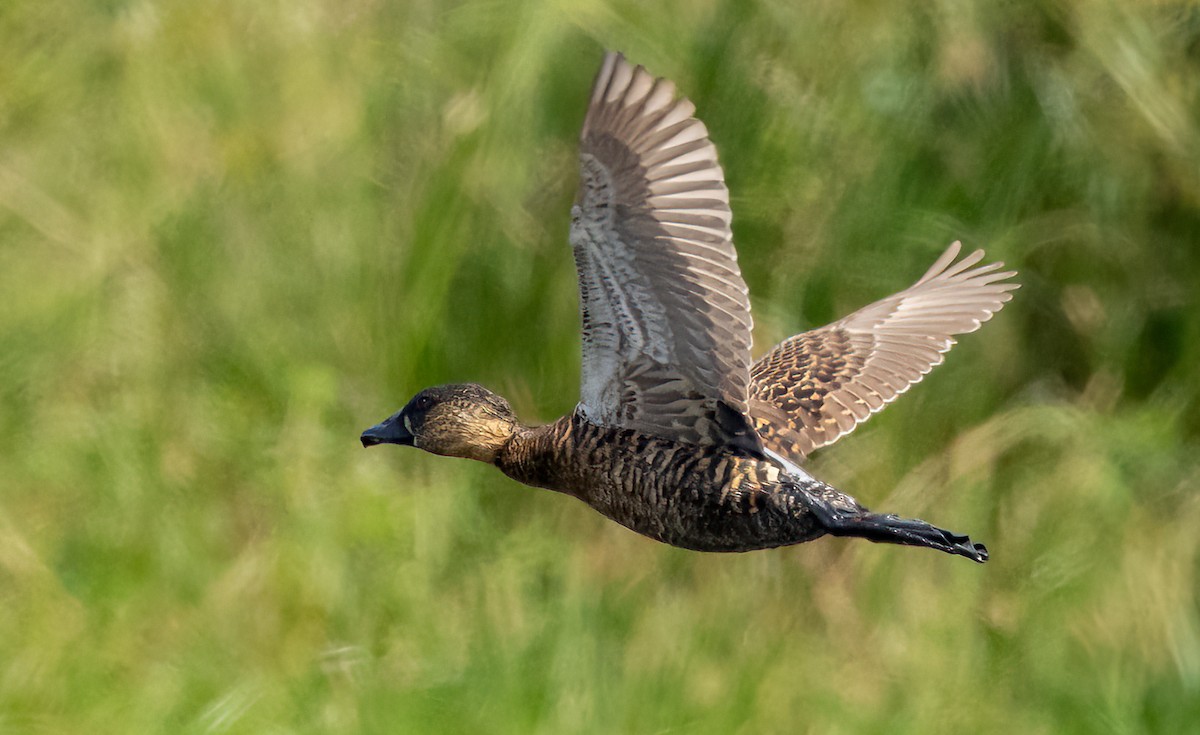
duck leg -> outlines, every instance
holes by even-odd
[[[875,542],[927,547],[968,558],[980,563],[987,562],[989,555],[985,545],[973,542],[968,536],[956,534],[918,519],[909,519],[890,514],[879,514],[871,512],[852,498],[823,483],[817,482],[812,486],[803,488],[804,503],[827,533],[834,536],[859,537]]]

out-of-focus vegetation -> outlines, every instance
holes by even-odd
[[[9,0],[0,4],[0,732],[947,733],[1200,732],[1200,460],[1200,12],[1183,4],[1069,0],[1015,3],[639,2],[302,0],[298,2]],[[1017,298],[911,394],[814,462],[814,471],[878,509],[925,517],[989,543],[993,560],[983,568],[940,553],[840,540],[747,555],[698,555],[645,541],[565,497],[517,486],[489,468],[390,448],[362,452],[356,435],[427,384],[475,379],[503,392],[531,423],[570,411],[578,391],[577,300],[566,231],[575,184],[575,141],[602,48],[618,47],[692,96],[723,156],[760,347],[906,286],[956,237],[1021,270]]]

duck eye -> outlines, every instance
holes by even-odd
[[[428,410],[432,405],[433,402],[430,396],[424,395],[418,398],[415,404],[415,408],[420,411]]]

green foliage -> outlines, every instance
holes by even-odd
[[[1200,462],[1200,12],[1180,4],[1069,0],[1010,3],[677,2],[352,0],[307,2],[7,0],[0,11],[0,732],[953,733],[1200,732]],[[567,498],[517,486],[485,467],[390,449],[361,452],[356,435],[427,384],[475,379],[501,391],[530,422],[569,411],[577,395],[578,312],[566,232],[575,179],[574,142],[602,47],[618,47],[692,96],[723,156],[761,346],[907,286],[956,237],[1021,270],[1016,300],[912,393],[814,463],[818,474],[879,509],[923,517],[989,542],[994,560],[983,568],[941,554],[841,540],[733,557],[688,553],[638,538]]]

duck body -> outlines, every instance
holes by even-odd
[[[576,412],[546,426],[518,431],[494,460],[503,473],[524,484],[561,492],[580,499],[606,517],[638,533],[668,544],[697,551],[740,552],[797,544],[826,534],[813,513],[795,497],[800,491],[798,484],[775,465],[732,447],[688,445],[632,430],[597,426]]]

